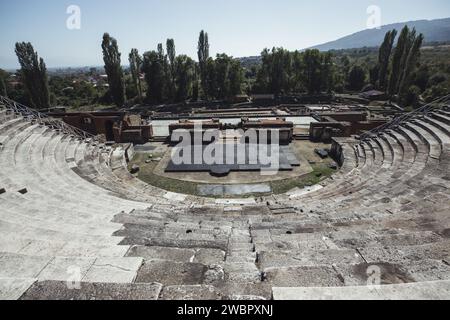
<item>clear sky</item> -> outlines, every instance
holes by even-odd
[[[382,24],[424,19],[433,19],[450,17],[450,0],[286,0],[69,0],[0,0],[0,68],[14,68],[18,66],[14,51],[14,44],[18,41],[30,41],[38,52],[45,60],[48,67],[102,65],[102,58],[100,45],[103,32],[108,32],[118,40],[123,65],[127,63],[128,52],[133,48],[138,48],[141,53],[156,48],[158,42],[164,42],[169,37],[175,39],[177,53],[185,53],[196,59],[196,47],[199,31],[204,28],[210,35],[211,54],[224,52],[237,57],[257,55],[266,47],[280,46],[290,49],[301,49],[333,40],[364,29],[368,18],[367,9],[370,5],[380,6]],[[68,30],[65,22],[69,16],[66,12],[68,5],[78,5],[81,10],[81,30]]]

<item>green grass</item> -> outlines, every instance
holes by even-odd
[[[149,184],[169,191],[186,194],[197,195],[197,184],[191,182],[178,180],[160,176],[153,173],[154,169],[158,164],[158,162],[153,161],[147,164],[145,161],[150,159],[147,154],[143,154],[137,153],[133,160],[129,162],[128,168],[130,171],[131,166],[135,164],[139,165],[140,169],[138,176],[139,179]],[[161,154],[153,153],[153,158],[163,157],[165,155]]]
[[[336,170],[329,168],[327,163],[322,163],[320,164],[312,165],[313,171],[306,175],[299,177],[282,180],[270,182],[271,187],[274,194],[279,194],[287,192],[292,189],[297,188],[303,188],[307,186],[311,186],[317,184],[328,177],[332,175]]]

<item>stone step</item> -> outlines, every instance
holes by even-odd
[[[341,264],[355,264],[365,262],[361,256],[356,250],[336,249],[328,249],[326,250],[310,250],[300,251],[296,250],[286,251],[263,251],[259,252],[258,266],[263,271],[268,268],[275,267],[291,267],[312,266],[326,264],[324,265]]]
[[[0,300],[17,300],[38,280],[34,279],[10,278],[0,278]]]
[[[136,280],[137,283],[150,283],[157,282],[163,284],[164,286],[179,285],[200,285],[204,284],[208,285],[222,281],[224,276],[223,271],[215,268],[214,266],[208,266],[200,263],[188,262],[178,262],[166,260],[146,260],[138,272]]]
[[[188,262],[201,263],[205,265],[222,264],[225,259],[225,252],[219,249],[201,248],[177,248],[171,247],[149,246],[140,246],[136,245],[131,247],[127,254],[130,257],[141,257],[147,260],[167,260],[177,262]]]
[[[162,285],[157,283],[105,283],[90,283],[82,282],[73,285],[64,281],[41,281],[35,283],[20,296],[20,300],[123,300],[127,301],[134,300],[157,300],[162,290]]]
[[[390,285],[375,287],[362,286],[356,287],[322,287],[304,288],[306,287],[291,288],[273,287],[273,296],[274,300],[447,300],[450,293],[450,281],[436,281],[432,282],[413,283]]]
[[[262,279],[262,275],[255,264],[251,262],[245,262],[240,261],[236,262],[225,262],[224,266],[225,276],[225,280],[236,283],[259,283]]]
[[[159,237],[149,238],[141,238],[129,236],[124,238],[120,243],[120,245],[134,245],[155,246],[166,247],[191,249],[192,248],[217,249],[224,251],[227,251],[228,241],[224,240],[199,240],[179,239],[173,238],[175,239],[163,238]]]
[[[361,248],[357,250],[362,256],[366,262],[377,262],[381,261],[393,263],[403,263],[411,260],[424,259],[430,259],[441,260],[450,256],[450,240],[444,240],[444,241],[425,244],[408,246],[393,246],[375,247]]]
[[[6,253],[0,253],[0,278],[33,278],[43,280],[70,280],[76,277],[79,281],[90,282],[129,283],[133,282],[136,276],[136,273],[142,264],[142,258],[92,258],[37,256]]]

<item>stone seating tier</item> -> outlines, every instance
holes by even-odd
[[[137,180],[127,171],[123,151],[81,139],[29,121],[0,107],[0,189],[5,190],[0,195],[0,299],[85,299],[95,297],[99,299],[273,299],[316,297],[349,297],[360,291],[361,297],[378,298],[437,298],[448,297],[450,276],[450,223],[449,214],[450,116],[447,110],[436,111],[427,116],[417,117],[363,141],[346,142],[342,146],[345,161],[338,173],[309,192],[268,196],[244,201],[215,199],[173,194]],[[374,266],[381,271],[381,287],[373,291],[367,289],[367,269]],[[81,290],[68,290],[66,283],[73,267],[80,271]]]

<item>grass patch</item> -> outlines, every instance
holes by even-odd
[[[154,170],[158,163],[157,161],[151,161],[150,163],[146,163],[147,160],[151,160],[157,158],[165,156],[162,154],[153,153],[150,159],[147,153],[139,153],[134,156],[134,158],[128,165],[129,171],[134,164],[138,165],[140,168],[137,177],[141,180],[149,184],[162,189],[173,192],[186,194],[197,195],[197,184],[191,182],[178,180],[160,176],[153,173]]]
[[[318,164],[312,165],[313,171],[306,175],[299,177],[282,180],[269,182],[271,186],[273,194],[281,194],[289,191],[295,188],[302,188],[314,185],[331,176],[336,170],[330,168],[327,163],[322,163]]]

